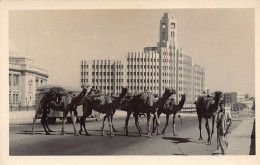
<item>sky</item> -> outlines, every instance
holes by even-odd
[[[79,87],[80,81],[80,60],[86,60],[108,58],[123,58],[127,52],[142,52],[144,47],[152,46],[156,46],[159,39],[159,26],[160,20],[165,12],[173,13],[177,20],[177,47],[183,49],[185,54],[192,57],[194,64],[200,65],[206,69],[206,87],[213,91],[219,90],[225,92],[238,92],[247,93],[251,96],[255,96],[255,22],[254,9],[160,9],[110,9],[88,9],[84,10],[41,10],[13,11],[9,11],[9,37],[16,45],[18,51],[21,56],[27,56],[35,60],[35,65],[48,71],[49,77],[48,84],[59,84]]]

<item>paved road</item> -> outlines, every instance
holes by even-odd
[[[36,126],[36,135],[30,135],[31,127],[31,122],[20,124],[11,124],[9,129],[10,135],[9,137],[10,155],[209,155],[213,154],[216,149],[216,133],[213,134],[212,145],[207,145],[206,139],[207,139],[205,126],[205,122],[202,123],[202,135],[204,139],[203,141],[198,141],[199,133],[197,117],[195,114],[183,114],[183,125],[181,125],[180,119],[177,118],[176,125],[176,131],[178,135],[174,137],[172,134],[172,127],[171,125],[172,121],[171,119],[165,135],[155,136],[151,138],[145,137],[140,137],[134,124],[134,118],[131,118],[129,124],[129,129],[132,134],[129,136],[125,136],[123,129],[125,117],[119,117],[114,120],[114,126],[119,131],[115,133],[116,137],[105,136],[101,136],[100,128],[103,125],[101,120],[97,122],[90,118],[86,123],[86,126],[92,136],[74,136],[73,131],[72,124],[66,124],[65,130],[68,132],[65,136],[60,135],[61,126],[60,122],[49,127],[54,130],[53,135],[45,135],[44,131],[39,120]],[[141,116],[140,121],[142,129],[146,132],[146,118]],[[160,129],[162,129],[165,123],[165,117],[161,116],[161,122]],[[241,120],[234,120],[233,125],[234,129],[240,122]],[[107,134],[109,134],[108,123],[105,128]],[[77,124],[77,129],[79,129],[79,124]]]

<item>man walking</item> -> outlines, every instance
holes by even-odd
[[[225,155],[225,152],[228,146],[228,141],[227,137],[229,132],[229,129],[232,123],[231,117],[231,113],[229,110],[228,113],[225,109],[225,105],[224,102],[221,101],[220,104],[220,111],[218,112],[217,119],[217,150],[220,147],[222,155]]]

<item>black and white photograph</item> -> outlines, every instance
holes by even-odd
[[[257,155],[256,127],[257,63],[256,15],[259,11],[256,6],[248,7],[175,7],[172,3],[168,6],[145,7],[128,2],[131,6],[115,7],[107,2],[103,7],[89,7],[87,3],[79,2],[79,7],[71,7],[67,1],[65,7],[54,7],[46,0],[47,7],[41,8],[36,2],[33,6],[8,4],[2,13],[5,32],[5,43],[2,47],[5,51],[0,63],[5,62],[4,71],[1,77],[1,88],[4,92],[1,96],[1,108],[6,122],[1,121],[1,128],[8,135],[1,135],[1,143],[6,146],[0,161],[4,164],[17,163],[16,158],[34,158],[29,163],[40,156],[42,164],[46,158],[56,159],[54,163],[64,158],[63,162],[77,162],[78,156],[86,163],[88,159],[110,159],[107,163],[121,164],[117,159],[131,163],[127,157],[139,160],[146,165],[150,161],[173,164],[175,158],[188,159],[195,156],[195,164],[199,163],[200,158],[208,160],[222,159],[242,163],[230,156],[244,157],[243,161],[259,162]],[[157,160],[153,161],[155,155]]]

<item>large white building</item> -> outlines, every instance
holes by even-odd
[[[14,43],[10,40],[9,45],[9,102],[10,106],[14,107],[21,106],[31,106],[35,104],[35,100],[36,88],[43,85],[46,85],[47,83],[48,76],[47,71],[37,67],[34,64],[34,60],[27,57],[24,57],[20,56],[18,52]]]
[[[88,61],[84,60],[81,61],[81,84],[88,84],[92,86],[97,86],[105,91],[102,92],[114,94],[118,93],[119,85],[122,85],[128,86],[131,93],[139,92],[147,90],[152,93],[161,96],[164,92],[165,88],[171,88],[176,90],[176,94],[174,97],[179,101],[181,94],[187,94],[189,102],[192,102],[197,95],[202,93],[205,86],[205,69],[197,65],[193,68],[192,63],[192,58],[184,54],[182,49],[178,48],[177,43],[177,27],[178,29],[176,18],[168,13],[165,13],[160,22],[159,38],[159,42],[157,43],[157,47],[144,47],[144,50],[140,52],[129,52],[126,54],[124,59],[116,61],[114,60],[92,60]],[[121,66],[121,70],[112,69],[110,65],[117,65],[118,62]],[[203,70],[198,71],[197,67],[199,67]],[[115,75],[112,78],[111,74]],[[195,81],[196,85],[193,85]],[[192,91],[196,90],[196,92]]]

